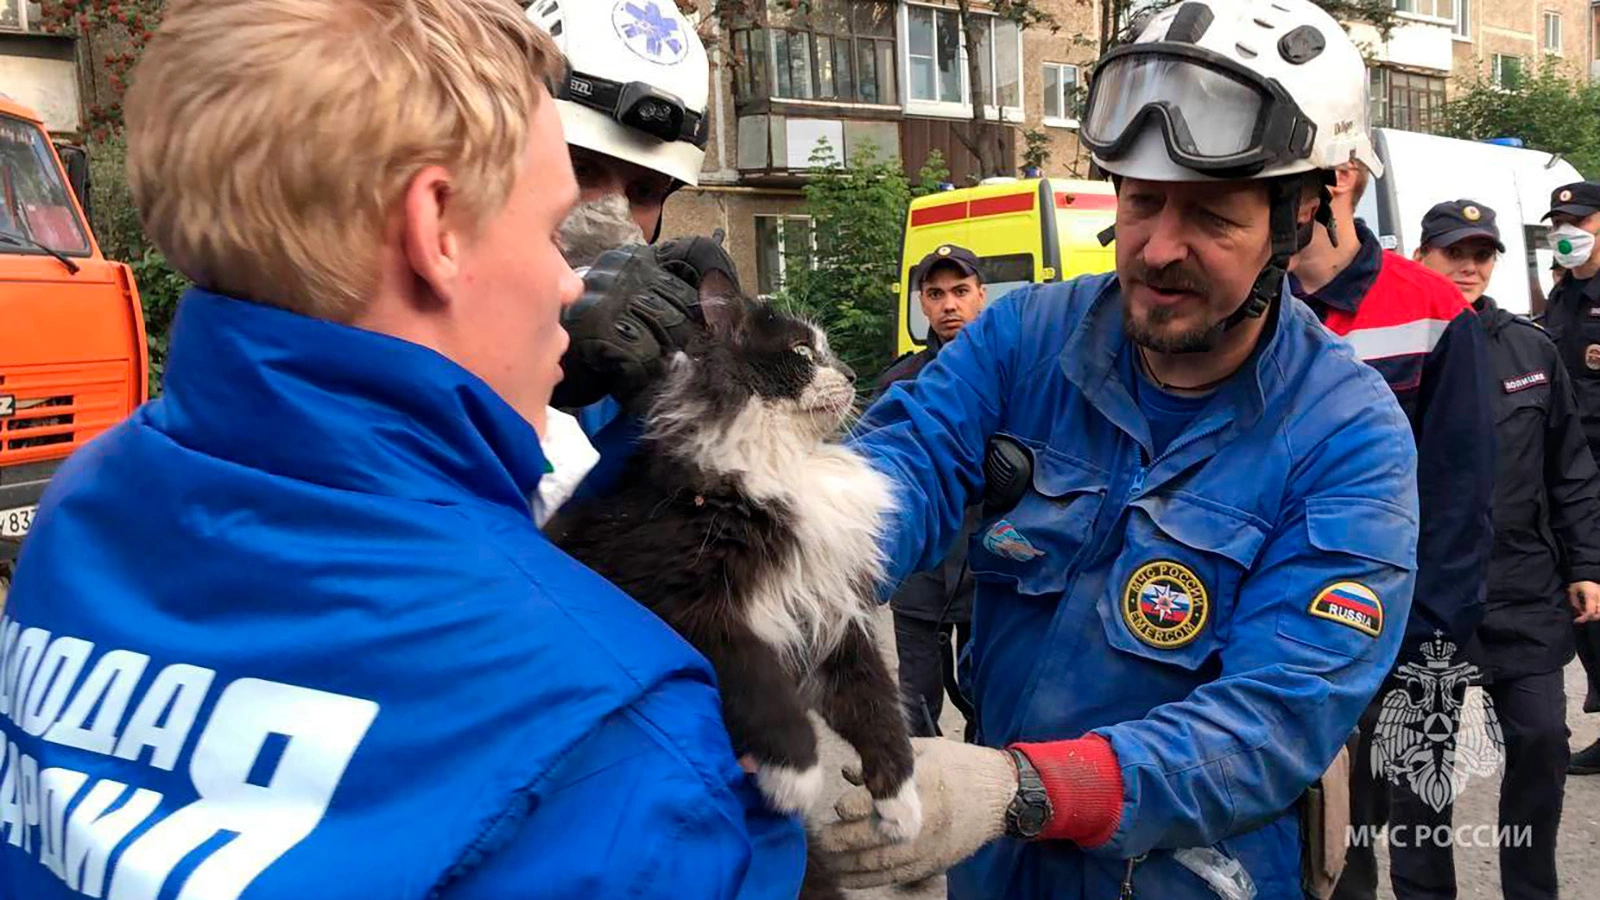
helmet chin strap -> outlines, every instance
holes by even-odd
[[[1295,175],[1273,178],[1266,182],[1269,199],[1269,225],[1271,240],[1271,255],[1254,282],[1243,304],[1227,317],[1212,332],[1205,346],[1178,353],[1208,352],[1212,347],[1214,340],[1248,319],[1258,318],[1265,314],[1280,296],[1292,257],[1311,242],[1317,224],[1325,228],[1333,245],[1338,246],[1338,235],[1332,216],[1330,184],[1335,175],[1332,170],[1321,172],[1324,182],[1320,190],[1319,205],[1312,222],[1302,227],[1298,220],[1303,176]],[[1115,224],[1096,235],[1100,244],[1105,247],[1115,240]],[[1121,179],[1114,177],[1119,186]]]
[[[662,209],[657,218],[655,229],[648,242],[653,245],[659,241],[664,223],[664,215],[666,202],[679,190],[687,185],[682,181],[674,178],[672,185],[668,190],[662,202]]]
[[[1332,218],[1331,195],[1327,181],[1335,173],[1328,171],[1323,173],[1324,183],[1321,187],[1318,208],[1312,222],[1302,227],[1298,221],[1302,181],[1301,176],[1288,176],[1271,179],[1267,184],[1270,208],[1271,256],[1252,286],[1244,303],[1224,321],[1223,331],[1230,330],[1245,320],[1263,316],[1280,295],[1292,256],[1310,243],[1316,226],[1320,224],[1326,229],[1333,245],[1338,246],[1337,231]]]

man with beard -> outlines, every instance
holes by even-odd
[[[866,789],[847,791],[818,841],[850,888],[914,881],[949,868],[952,898],[1216,897],[1215,882],[1263,897],[1301,896],[1302,851],[1297,799],[1329,768],[1396,656],[1411,603],[1417,532],[1415,457],[1405,416],[1381,377],[1285,292],[1285,270],[1321,211],[1324,172],[1355,160],[1382,170],[1366,131],[1367,77],[1361,55],[1336,21],[1308,0],[1190,1],[1156,15],[1136,42],[1110,52],[1097,67],[1081,134],[1099,166],[1117,179],[1117,273],[1022,289],[992,304],[913,380],[895,385],[867,414],[852,444],[892,480],[900,509],[880,540],[893,580],[938,563],[973,502],[985,503],[969,556],[977,586],[971,659],[977,742],[917,738],[917,780],[927,826],[914,842],[890,845],[876,832]]]
[[[1411,601],[1416,533],[1415,460],[1404,415],[1382,379],[1285,292],[1287,263],[1325,216],[1324,173],[1353,161],[1381,169],[1365,129],[1366,77],[1360,54],[1334,20],[1308,0],[1249,0],[1224,5],[1188,1],[1155,17],[1138,41],[1103,58],[1091,86],[1081,137],[1117,184],[1116,273],[1017,291],[991,305],[912,382],[896,385],[866,415],[854,444],[895,481],[902,509],[884,544],[895,574],[924,567],[945,549],[969,500],[985,500],[969,559],[976,584],[971,661],[976,743],[919,738],[917,779],[928,825],[913,843],[891,846],[874,834],[863,792],[847,793],[819,840],[852,887],[910,881],[950,867],[951,897],[1216,897],[1215,880],[1246,880],[1261,898],[1302,895],[1302,851],[1296,801],[1333,761],[1396,655]]]

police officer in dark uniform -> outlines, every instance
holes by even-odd
[[[1495,391],[1496,465],[1492,510],[1494,533],[1485,616],[1477,632],[1486,665],[1486,685],[1506,741],[1506,765],[1501,788],[1500,826],[1529,827],[1532,839],[1522,846],[1510,840],[1500,847],[1503,896],[1512,900],[1556,897],[1557,887],[1555,851],[1568,755],[1562,668],[1574,657],[1574,604],[1580,621],[1600,616],[1600,472],[1591,456],[1566,371],[1550,338],[1533,322],[1503,310],[1483,292],[1503,250],[1494,210],[1472,200],[1459,200],[1435,205],[1424,218],[1418,261],[1452,280],[1478,313],[1486,330]]]
[[[1600,182],[1590,181],[1567,184],[1552,193],[1552,208],[1546,217],[1552,223],[1548,239],[1556,261],[1566,272],[1550,293],[1543,322],[1559,349],[1563,363],[1571,375],[1580,414],[1591,452],[1600,460],[1600,276],[1600,251],[1596,247],[1596,235],[1600,233]],[[1578,654],[1589,677],[1584,712],[1600,712],[1600,623],[1578,625]],[[1578,775],[1600,774],[1600,740],[1573,754],[1569,772]]]
[[[946,691],[970,723],[972,710],[959,689],[955,660],[970,638],[974,582],[967,560],[967,546],[978,517],[978,508],[968,509],[965,524],[940,566],[908,577],[892,599],[902,699],[913,736],[929,737],[941,735],[938,723]],[[913,380],[982,309],[987,299],[977,255],[962,246],[946,244],[929,253],[911,272],[910,289],[919,292],[921,306],[930,326],[926,348],[901,356],[881,374],[874,386],[874,401],[897,382]],[[955,640],[954,656],[951,647],[952,636]]]

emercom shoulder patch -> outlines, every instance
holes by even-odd
[[[1381,635],[1383,624],[1383,611],[1381,601],[1371,589],[1357,582],[1342,581],[1327,586],[1319,592],[1308,608],[1309,614],[1344,625],[1374,637]]]

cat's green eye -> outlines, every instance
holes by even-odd
[[[803,344],[796,345],[793,349],[796,354],[809,361],[814,360],[815,356],[813,349],[809,346]]]

